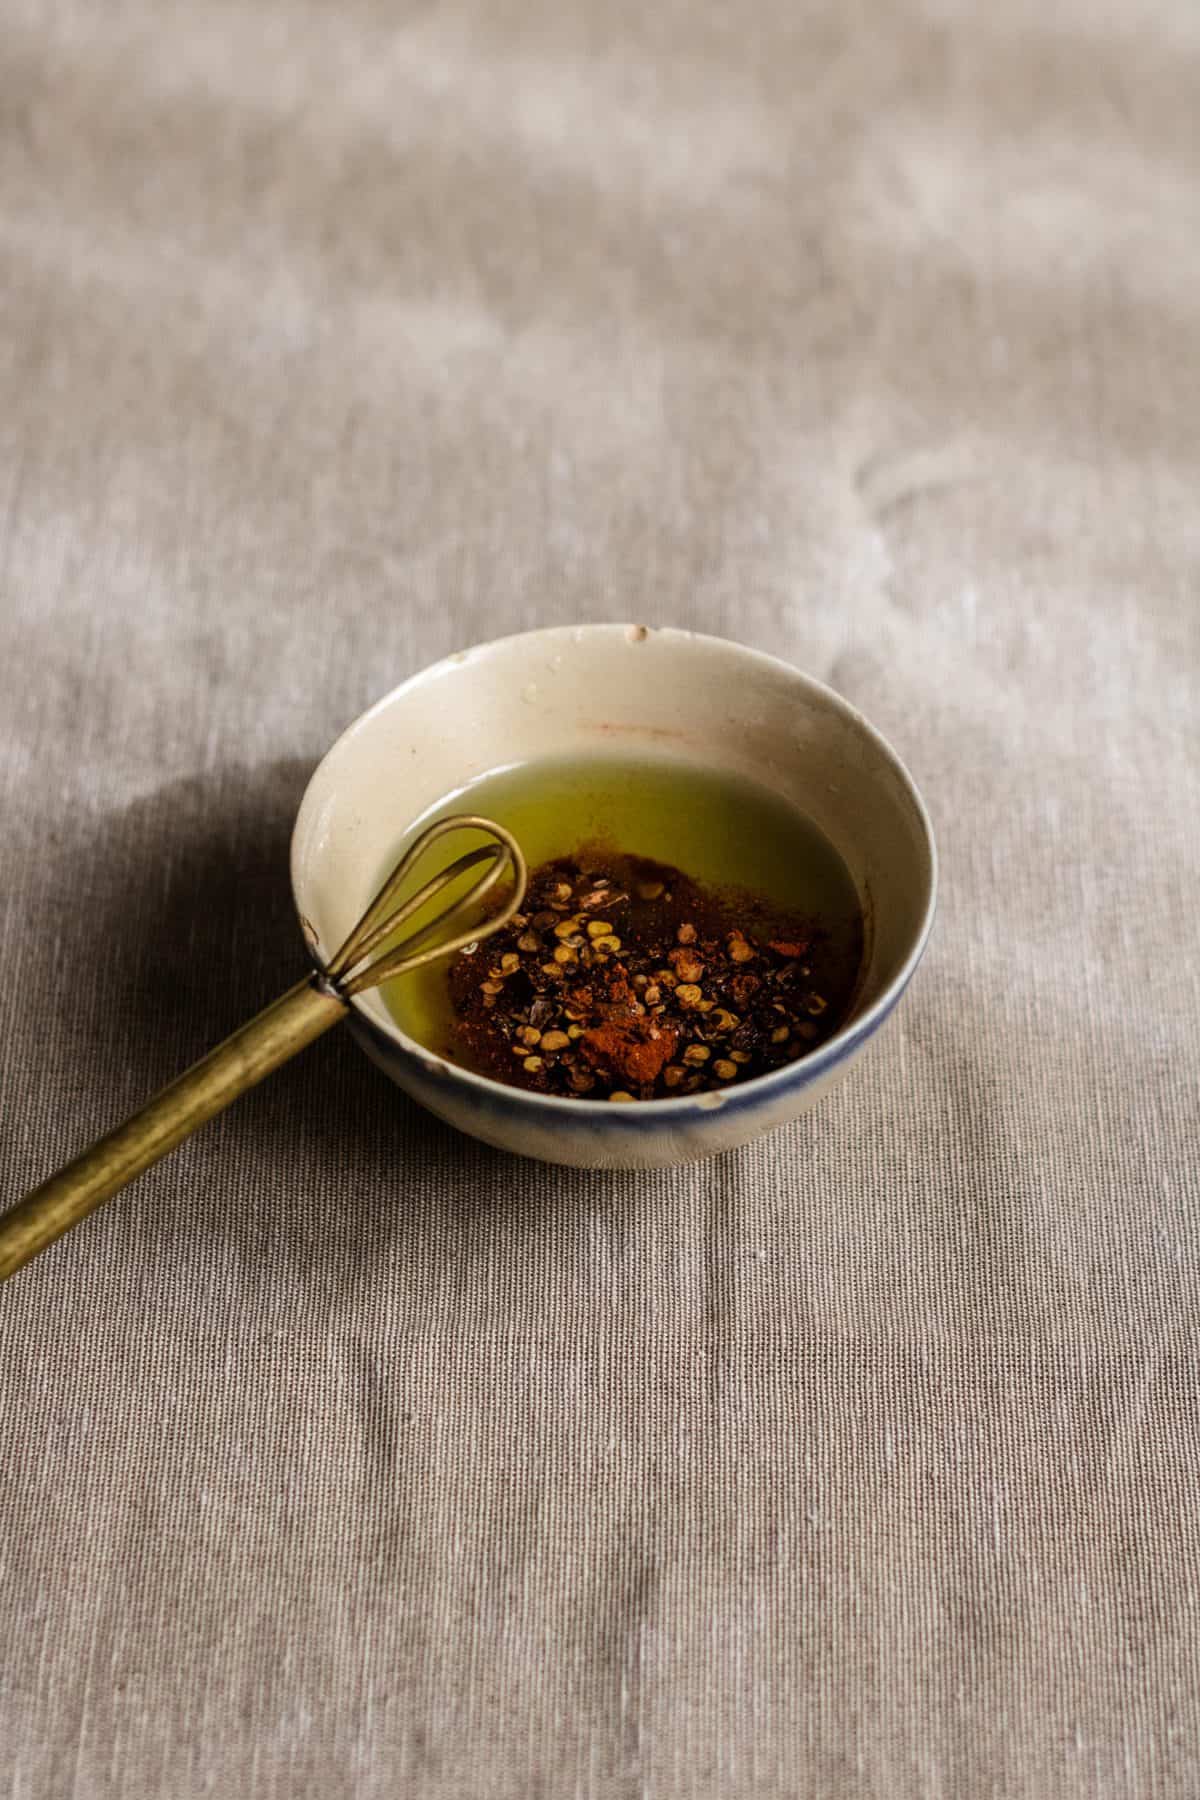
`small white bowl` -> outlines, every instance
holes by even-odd
[[[523,1092],[447,1062],[401,1030],[377,992],[352,1002],[351,1026],[372,1058],[415,1099],[463,1131],[516,1153],[577,1167],[646,1168],[677,1164],[735,1147],[803,1113],[845,1073],[894,1008],[920,960],[935,914],[936,856],[931,824],[915,785],[894,751],[865,720],[829,688],[778,660],[735,643],[673,629],[614,624],[544,629],[461,651],[404,682],[349,727],[319,764],[304,795],[292,840],[291,869],[296,905],[313,955],[327,960],[362,913],[407,824],[465,784],[503,764],[596,751],[669,751],[707,766],[754,778],[802,808],[840,851],[857,886],[865,914],[864,972],[854,1010],[838,1032],[809,1056],[731,1090],[623,1106]]]

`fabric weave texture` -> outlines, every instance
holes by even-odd
[[[596,0],[201,0],[7,0],[0,65],[0,1176],[8,1204],[299,976],[304,956],[288,893],[287,836],[310,769],[342,726],[404,676],[460,646],[542,623],[629,618],[747,640],[829,681],[897,744],[931,805],[943,862],[940,922],[915,986],[865,1064],[809,1118],[741,1153],[664,1175],[586,1175],[502,1156],[419,1113],[338,1033],[261,1088],[0,1291],[0,1794],[8,1800],[295,1800],[1192,1800],[1200,1790],[1200,1494],[1198,1197],[1200,680],[1198,353],[1200,12],[1182,0],[691,4]]]

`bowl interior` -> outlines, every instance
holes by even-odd
[[[347,730],[318,767],[303,800],[292,845],[293,886],[307,937],[322,957],[332,955],[372,897],[383,863],[413,820],[467,783],[504,764],[589,752],[669,754],[757,780],[802,808],[841,852],[865,908],[866,948],[854,1018],[876,1003],[912,964],[930,924],[936,878],[929,821],[909,777],[887,744],[833,692],[785,664],[728,642],[679,631],[612,625],[552,629],[501,640],[450,657],[397,688]],[[401,1043],[407,1041],[378,994],[356,1002]]]

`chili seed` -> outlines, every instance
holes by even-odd
[[[580,1097],[631,1102],[643,1097],[695,1095],[802,1057],[829,1032],[822,1016],[835,1010],[824,992],[824,967],[818,958],[808,979],[799,962],[808,949],[798,929],[784,929],[776,939],[760,929],[755,915],[739,926],[722,896],[705,897],[688,879],[674,885],[648,868],[622,867],[624,881],[562,863],[531,874],[531,896],[493,943],[480,945],[473,964],[463,958],[454,996],[466,1024],[474,1013],[480,1039],[507,1074],[510,1054],[516,1061],[510,1074],[533,1090]],[[665,1037],[658,1054],[671,1047],[672,1058],[645,1081],[640,1072],[641,1045]],[[613,1045],[601,1070],[592,1068],[594,1027],[611,1025]],[[517,980],[523,970],[530,977],[528,988]],[[639,898],[656,902],[642,913]]]

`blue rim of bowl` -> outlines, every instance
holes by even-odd
[[[470,661],[513,644],[567,638],[576,643],[590,635],[634,634],[673,637],[708,646],[773,670],[816,693],[875,745],[898,775],[921,826],[929,863],[928,890],[921,922],[905,961],[875,1000],[817,1049],[794,1062],[751,1079],[739,1087],[680,1097],[640,1101],[631,1106],[615,1106],[609,1101],[541,1094],[496,1081],[445,1058],[408,1035],[391,1018],[385,1024],[353,999],[354,1019],[375,1038],[418,1064],[426,1075],[459,1083],[481,1100],[544,1113],[547,1118],[609,1120],[626,1129],[663,1120],[745,1109],[795,1087],[810,1085],[863,1047],[892,1013],[922,960],[936,916],[939,874],[937,847],[928,811],[911,773],[890,742],[853,706],[829,686],[783,659],[732,640],[669,626],[646,627],[625,621],[542,628],[491,640],[451,654],[409,676],[359,715],[328,748],[307,784],[292,836],[290,861],[294,902],[299,910],[295,874],[299,821],[316,775],[335,752],[412,687],[447,676]]]

